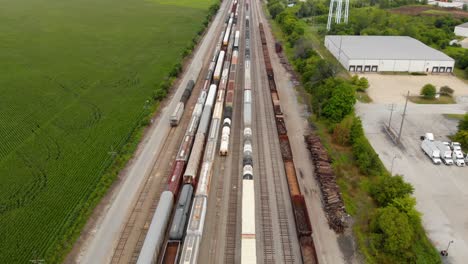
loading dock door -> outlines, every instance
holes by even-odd
[[[432,72],[438,72],[438,67],[433,67]]]
[[[369,66],[365,66],[364,69],[365,72],[369,72],[371,67]]]
[[[355,66],[350,66],[349,69],[350,72],[354,72],[355,70]]]
[[[356,69],[357,72],[362,72],[362,66],[357,66]]]
[[[372,70],[370,71],[374,72],[377,72],[378,70],[378,66],[372,66]]]
[[[445,67],[440,67],[439,70],[439,72],[445,72]]]
[[[447,67],[446,72],[452,72],[452,67]]]

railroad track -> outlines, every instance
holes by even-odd
[[[148,197],[149,193],[151,189],[151,182],[155,177],[151,176],[145,180],[143,189],[140,193],[137,200],[136,204],[133,208],[131,213],[120,236],[118,244],[115,250],[112,258],[111,263],[115,264],[120,262],[124,252],[129,237],[135,226],[137,216],[142,210],[144,202]],[[160,153],[165,153],[169,150],[170,140],[174,135],[176,127],[171,127],[168,136],[167,140],[165,141]],[[158,184],[160,187],[156,194],[157,200],[159,200],[161,194],[165,187],[162,183],[167,179],[164,176],[159,178]],[[151,218],[153,214],[158,201],[156,201],[151,207],[149,216],[147,217]],[[149,174],[152,175],[156,167],[159,166],[154,166]],[[142,234],[146,235],[147,228],[142,230]],[[141,249],[141,244],[138,248],[138,244],[135,250],[139,248],[138,253]],[[132,263],[137,261],[133,261],[133,253],[132,256]],[[139,241],[140,243],[141,233],[140,235]]]
[[[244,77],[243,73],[244,69],[244,56],[245,46],[241,45],[239,48],[239,58],[236,71],[236,86],[234,96],[233,118],[232,119],[233,124],[231,129],[233,137],[232,136],[231,151],[231,164],[230,179],[228,201],[227,221],[225,239],[226,241],[224,251],[224,263],[238,263],[237,254],[237,246],[240,239],[240,231],[238,228],[239,194],[239,188],[240,190],[242,160],[243,146],[242,141],[243,131],[241,122],[243,118],[242,104],[243,100],[243,89],[242,91]],[[238,5],[240,8],[237,24],[242,37],[244,32],[244,2],[239,0]]]
[[[268,181],[273,181],[276,204],[281,251],[282,259],[281,263],[295,263],[295,259],[292,248],[291,234],[290,234],[288,213],[285,205],[283,188],[281,183],[285,181],[280,177],[286,177],[281,173],[285,169],[280,167],[282,163],[278,153],[280,150],[277,133],[272,104],[270,100],[266,100],[266,98],[271,98],[268,83],[265,77],[264,71],[259,71],[264,68],[264,63],[258,39],[259,35],[258,28],[258,23],[260,20],[260,16],[257,4],[253,2],[252,7],[252,17],[255,23],[252,23],[252,31],[255,32],[252,43],[255,51],[253,55],[261,63],[260,70],[257,66],[256,74],[262,76],[260,85],[256,85],[254,90],[258,93],[260,104],[264,111],[256,111],[256,117],[259,118],[258,114],[264,113],[259,117],[266,122],[266,130],[271,149],[269,153],[271,160],[272,177],[267,177],[266,172],[267,170],[265,162],[265,144],[259,144],[258,148],[259,152],[260,188],[260,200],[263,226],[264,260],[265,263],[273,263],[278,260],[275,256],[273,244],[272,224],[268,185]],[[258,129],[256,129],[257,138],[261,138],[266,136]],[[255,77],[254,80],[259,80]]]

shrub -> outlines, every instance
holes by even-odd
[[[353,124],[353,118],[352,116],[348,116],[345,118],[338,124],[334,127],[332,137],[334,142],[338,144],[343,146],[351,144],[350,143],[350,135],[351,127]]]
[[[394,176],[390,176],[384,175],[386,176],[380,176],[375,184],[370,187],[370,193],[374,200],[381,206],[386,206],[390,204],[393,200],[397,198],[401,198],[413,193],[414,189],[411,184],[405,182],[402,177],[398,175]]]
[[[442,86],[440,89],[440,94],[442,95],[453,96],[454,90],[448,86]]]
[[[463,119],[459,121],[458,128],[460,130],[468,130],[468,113],[466,114],[465,114]]]
[[[384,208],[378,209],[376,216],[372,220],[371,226],[373,233],[371,244],[373,244],[373,248],[386,252],[398,258],[404,263],[405,257],[401,255],[413,245],[414,229],[405,213],[401,212],[396,208],[392,206],[389,206]]]
[[[420,93],[424,98],[429,99],[434,99],[436,94],[436,87],[434,85],[430,84],[425,84],[421,90],[421,93]]]

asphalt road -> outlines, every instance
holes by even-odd
[[[187,82],[191,79],[197,79],[203,67],[204,58],[211,55],[210,44],[217,40],[216,26],[211,26],[197,49],[191,62],[184,74],[176,92],[167,105],[161,109],[148,132],[140,144],[139,149],[136,155],[126,170],[110,196],[110,199],[106,199],[108,203],[101,212],[100,216],[92,229],[84,240],[76,261],[79,263],[109,263],[118,242],[120,234],[127,220],[128,215],[132,210],[132,206],[138,197],[141,187],[145,180],[149,175],[154,164],[160,155],[160,151],[168,135],[170,128],[168,121],[170,115],[182,94]],[[224,1],[212,25],[217,25],[222,23],[222,16],[223,12],[227,7],[227,1]]]
[[[367,137],[386,167],[395,174],[400,174],[415,187],[414,195],[417,201],[417,208],[422,214],[422,222],[430,239],[439,251],[446,248],[450,240],[454,241],[449,250],[449,256],[444,259],[444,263],[465,263],[468,258],[468,213],[467,209],[468,199],[468,167],[461,167],[441,165],[433,165],[429,158],[424,155],[420,147],[420,136],[427,132],[433,132],[436,140],[448,141],[447,135],[455,133],[457,122],[443,117],[443,113],[463,114],[468,110],[468,104],[436,105],[418,105],[409,103],[402,133],[402,147],[397,147],[382,130],[382,123],[388,123],[389,117],[389,106],[384,104],[357,104],[356,110],[363,122],[364,129]],[[392,129],[399,131],[404,104],[398,104],[392,118]]]

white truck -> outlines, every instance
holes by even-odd
[[[451,142],[450,145],[452,150],[455,151],[460,151],[461,153],[461,144],[458,142]]]
[[[465,165],[465,159],[463,154],[461,150],[454,150],[452,156],[453,154],[453,159],[456,165],[460,167],[466,166]]]
[[[449,146],[444,143],[446,142],[437,141],[433,141],[436,147],[439,149],[441,158],[445,165],[453,165],[454,163],[453,159],[452,158],[452,151]]]
[[[430,140],[426,138],[426,139],[423,140],[421,144],[421,148],[426,155],[431,158],[432,162],[437,165],[442,163],[441,162],[440,155],[440,151],[436,146],[433,141]]]

